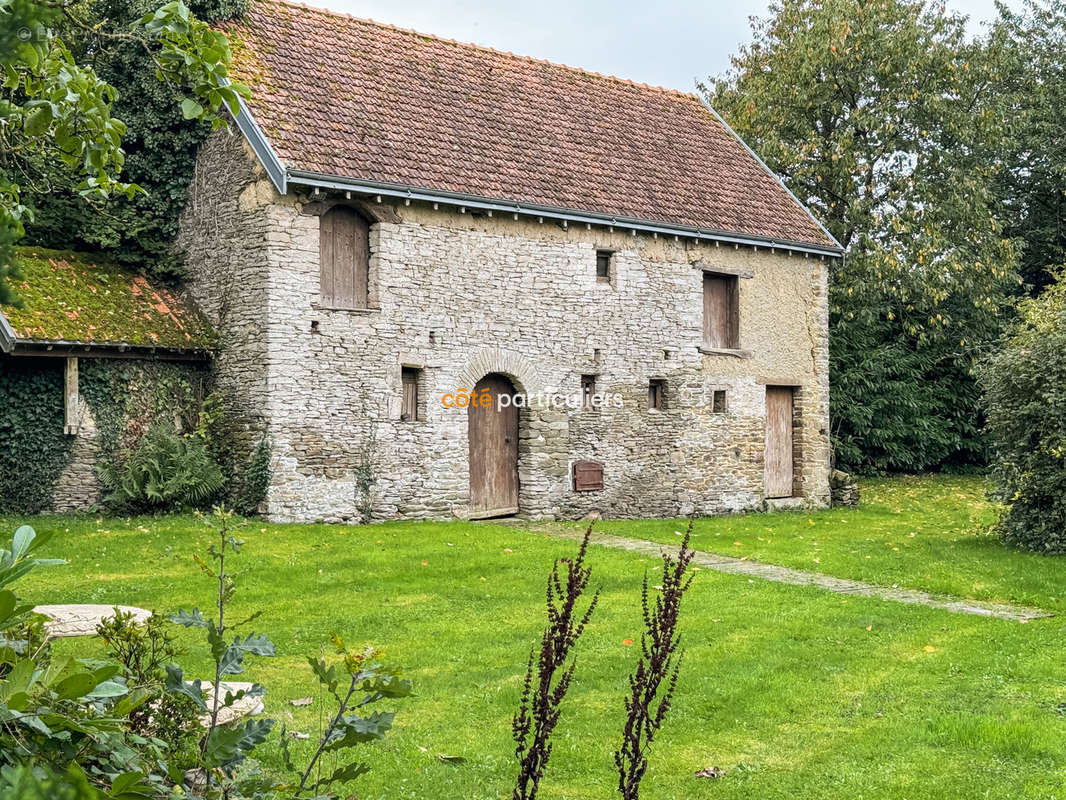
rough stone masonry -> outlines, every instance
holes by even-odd
[[[307,211],[328,196],[278,195],[241,137],[219,132],[201,149],[179,243],[188,256],[192,293],[223,339],[215,365],[217,382],[231,412],[242,420],[247,449],[266,434],[275,448],[274,475],[263,510],[272,520],[327,521],[466,518],[470,513],[467,410],[441,405],[443,395],[472,387],[489,372],[506,375],[520,392],[580,394],[582,376],[595,375],[596,392],[621,395],[622,408],[522,408],[519,417],[519,516],[531,518],[576,518],[596,510],[606,517],[649,517],[724,513],[763,508],[767,385],[794,386],[794,497],[819,508],[829,503],[828,383],[826,262],[765,247],[731,246],[555,223],[511,215],[479,216],[425,203],[378,203],[366,197],[353,201],[372,219],[368,309],[331,310],[320,305],[318,216]],[[739,273],[740,356],[702,353],[702,274],[706,267]],[[571,472],[575,460],[603,463],[604,489],[576,493]],[[402,368],[418,369],[419,420],[401,420]],[[610,280],[596,280],[596,250],[613,250]],[[665,380],[664,408],[648,409],[648,383]],[[726,390],[725,410],[714,411],[713,391]]]

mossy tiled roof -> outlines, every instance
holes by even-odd
[[[18,305],[0,305],[0,311],[14,333],[16,345],[31,343],[70,342],[105,346],[124,345],[136,348],[206,351],[214,346],[214,334],[207,322],[194,306],[169,289],[153,284],[146,278],[93,255],[31,247],[18,248],[19,278],[6,277],[18,300]]]

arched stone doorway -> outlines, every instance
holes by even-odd
[[[517,390],[511,380],[500,373],[490,373],[481,379],[475,386],[472,398],[492,397],[489,404],[471,402],[468,408],[469,470],[471,518],[486,518],[512,515],[518,513],[519,499],[518,455],[519,421],[519,408],[512,402]]]

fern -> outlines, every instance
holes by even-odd
[[[104,502],[114,510],[154,510],[178,506],[203,506],[220,492],[226,483],[220,468],[208,451],[206,439],[198,435],[181,436],[167,422],[156,422],[139,440],[119,464],[104,462],[98,468],[99,477],[109,493]]]

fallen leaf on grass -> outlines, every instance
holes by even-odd
[[[935,652],[935,648],[933,646],[927,645],[922,648],[926,652]]]
[[[436,758],[445,763],[458,764],[465,763],[466,759],[463,757],[439,753]]]
[[[631,638],[626,638],[622,640],[622,644],[626,646],[631,646],[634,642],[635,641]]]
[[[313,697],[306,697],[295,699],[290,701],[290,705],[297,707],[301,707],[310,705],[313,701]]]
[[[310,738],[310,734],[297,731],[289,731],[290,736],[294,739],[299,740],[306,740]]]

